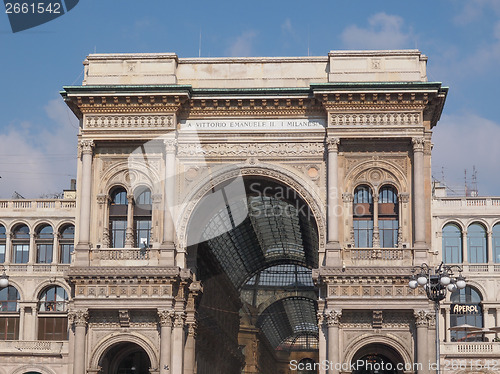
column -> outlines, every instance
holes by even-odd
[[[342,198],[344,203],[344,212],[348,212],[346,218],[348,222],[347,227],[349,231],[347,234],[346,241],[353,246],[354,246],[354,237],[353,220],[353,216],[351,212],[353,211],[353,194],[348,192],[346,192],[342,194]]]
[[[328,328],[328,337],[327,342],[328,356],[327,358],[329,362],[330,370],[327,372],[330,374],[339,374],[339,371],[335,367],[335,365],[340,364],[340,360],[339,333],[339,327],[342,311],[332,310],[326,313],[326,317]]]
[[[427,313],[422,310],[414,313],[417,332],[417,364],[422,366],[423,371],[419,371],[419,374],[425,374],[429,373],[429,369],[428,344],[428,326]],[[434,361],[434,359],[431,360]]]
[[[374,213],[374,221],[372,245],[375,248],[380,248],[379,228],[378,217],[378,198],[377,194],[374,193],[373,198],[372,196],[373,201]]]
[[[105,194],[99,194],[97,197],[97,201],[99,205],[100,209],[100,214],[102,218],[103,226],[102,231],[101,246],[104,248],[109,248],[110,244],[109,227],[109,212],[108,214],[109,206],[109,195]]]
[[[89,314],[87,309],[80,309],[68,313],[69,322],[74,323],[75,329],[74,354],[73,370],[73,374],[86,374],[85,351],[86,327]]]
[[[36,248],[35,241],[35,236],[34,232],[30,232],[29,248],[28,259],[28,264],[32,264],[36,262],[37,255],[38,249]]]
[[[496,310],[496,319],[495,326],[500,326],[500,307],[497,307]],[[496,337],[500,337],[500,333],[499,331],[496,335]]]
[[[468,249],[467,232],[465,229],[462,233],[462,259],[463,264],[467,264],[468,266],[469,262],[468,260],[469,258],[468,253]]]
[[[417,137],[412,139],[413,147],[414,164],[413,167],[413,190],[414,198],[413,202],[414,212],[414,231],[415,235],[414,242],[414,247],[418,247],[422,248],[425,247],[425,206],[424,165],[424,137]]]
[[[450,342],[451,340],[451,336],[449,328],[451,327],[450,324],[451,324],[450,315],[450,306],[447,306],[445,309],[445,340],[446,342]]]
[[[79,145],[82,157],[82,174],[80,206],[79,238],[78,243],[84,245],[90,245],[90,223],[91,201],[92,171],[92,161],[94,142],[90,139],[83,139],[85,140],[80,140]]]
[[[172,215],[175,202],[175,155],[177,140],[175,139],[164,140],[165,148],[165,159],[164,204],[164,223],[163,242],[169,244],[173,245],[175,232],[174,227],[174,223]]]
[[[324,362],[327,358],[327,342],[325,334],[325,316],[322,312],[318,312],[317,316],[318,316],[319,339],[318,345],[319,355],[319,363]],[[319,374],[326,374],[326,372],[322,364],[319,369]]]
[[[53,265],[58,263],[59,261],[59,253],[58,249],[59,237],[59,232],[54,232],[53,243],[52,260],[51,264],[52,262]]]
[[[24,340],[24,329],[25,311],[25,307],[23,306],[22,305],[19,309],[20,313],[19,320],[19,339],[20,341]]]
[[[134,247],[134,228],[133,230],[134,220],[133,216],[134,208],[134,196],[131,194],[127,196],[128,203],[127,208],[127,224],[125,242],[125,248],[130,248]]]
[[[185,316],[184,312],[175,312],[173,323],[172,339],[171,360],[171,374],[183,374],[183,367],[184,331],[184,326]]]
[[[184,351],[184,374],[193,374],[195,369],[195,350],[196,328],[196,322],[188,323],[188,331]]]
[[[494,261],[493,248],[492,231],[488,231],[487,234],[487,254],[488,264],[493,265]]]
[[[328,175],[327,188],[328,210],[327,216],[328,242],[335,243],[339,243],[338,220],[341,210],[338,201],[338,146],[340,142],[340,138],[330,137],[327,139],[328,159]]]
[[[171,373],[171,350],[172,330],[172,326],[174,314],[174,310],[158,310],[158,314],[160,319],[160,374],[167,374]]]
[[[11,234],[10,231],[7,230],[6,234],[5,251],[5,258],[4,265],[6,265],[10,264],[12,256]]]

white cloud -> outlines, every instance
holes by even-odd
[[[252,55],[253,49],[253,44],[257,34],[255,31],[250,30],[245,32],[241,35],[237,37],[235,41],[231,44],[227,51],[227,54],[232,57],[247,57]]]
[[[288,17],[281,26],[281,29],[283,33],[287,34],[291,34],[293,35],[294,33],[291,21]]]
[[[356,25],[351,25],[344,29],[341,35],[341,40],[344,46],[349,49],[393,49],[408,48],[412,33],[403,31],[404,25],[404,19],[395,15],[389,15],[382,12],[371,16],[368,20],[369,26],[365,28],[359,27]]]
[[[479,20],[485,11],[489,11],[490,10],[500,15],[500,1],[496,0],[465,0],[464,5],[462,9],[453,19],[456,24],[461,25],[466,25]]]
[[[441,168],[444,168],[445,180],[450,186],[464,186],[464,170],[472,171],[472,166],[476,167],[478,174],[478,187],[480,195],[500,195],[500,149],[498,145],[500,141],[500,124],[474,114],[469,113],[462,115],[458,114],[450,115],[443,115],[434,132],[433,137],[434,148],[433,153],[433,172],[437,178],[441,180]]]
[[[52,125],[37,132],[41,124],[35,124],[24,121],[17,125],[11,124],[6,131],[0,134],[0,142],[2,146],[0,154],[0,198],[10,198],[15,191],[27,198],[35,198],[46,193],[62,192],[62,189],[69,187],[70,179],[76,177],[76,139],[78,122],[65,106],[62,100],[55,99],[49,102],[45,107],[46,114],[52,121]]]

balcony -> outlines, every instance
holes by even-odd
[[[500,342],[462,342],[456,343],[452,342],[450,343],[441,343],[441,354],[445,356],[452,357],[500,357]]]
[[[69,350],[67,341],[19,341],[0,341],[0,356],[13,356],[17,355],[26,356],[56,356],[67,355]]]
[[[433,214],[445,213],[449,211],[458,212],[456,211],[465,212],[498,212],[500,208],[500,198],[496,197],[435,197],[432,201]]]
[[[39,210],[62,209],[76,209],[76,200],[72,199],[41,199],[33,200],[21,199],[19,200],[0,200],[0,209],[29,210]]]
[[[345,265],[350,266],[407,266],[413,264],[413,253],[412,249],[404,248],[345,248],[343,252],[343,260]]]
[[[92,248],[90,255],[90,259],[93,266],[149,266],[147,265],[156,266],[159,264],[159,254],[158,250],[147,248]]]

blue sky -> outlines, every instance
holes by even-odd
[[[434,133],[433,174],[453,186],[463,187],[464,169],[478,168],[479,195],[500,195],[500,106],[498,102],[500,82],[500,0],[380,1],[301,1],[255,0],[251,2],[227,1],[191,1],[187,2],[158,0],[80,0],[79,4],[67,14],[36,28],[12,34],[6,14],[0,14],[0,84],[2,89],[0,110],[0,198],[10,198],[15,191],[26,197],[38,197],[43,194],[58,192],[69,187],[69,180],[76,175],[76,145],[77,123],[72,114],[64,105],[58,93],[63,85],[81,84],[83,69],[82,62],[88,53],[129,52],[175,52],[180,57],[198,57],[201,30],[201,57],[246,56],[283,56],[326,55],[330,50],[351,49],[385,49],[418,48],[429,57],[428,76],[430,81],[439,81],[451,88],[443,115]]]

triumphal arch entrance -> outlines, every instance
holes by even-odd
[[[216,374],[249,373],[366,373],[368,363],[392,363],[387,373],[417,373],[416,364],[425,363],[418,373],[429,373],[434,322],[428,298],[406,286],[411,265],[438,261],[430,250],[431,154],[431,133],[440,116],[448,89],[426,80],[426,57],[416,50],[403,51],[331,52],[324,57],[268,58],[179,58],[174,54],[121,54],[89,55],[86,60],[83,85],[64,87],[62,97],[80,121],[75,252],[66,279],[73,289],[70,301],[70,373],[99,373]]]

